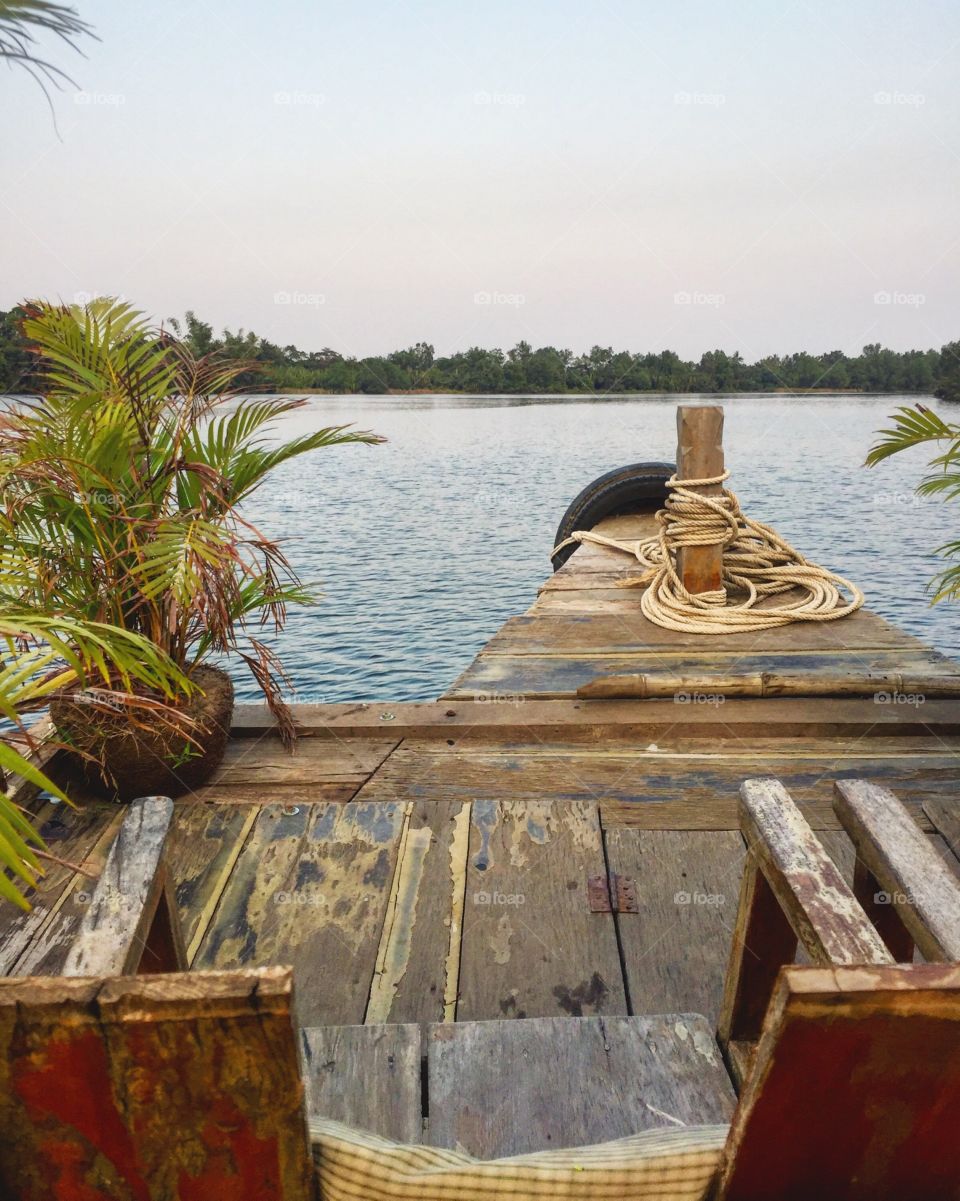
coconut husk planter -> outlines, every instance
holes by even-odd
[[[70,748],[64,754],[68,775],[98,795],[124,802],[146,795],[180,796],[201,786],[213,775],[223,759],[230,731],[235,693],[229,676],[217,667],[199,666],[188,674],[199,690],[177,709],[189,720],[180,727],[168,717],[161,719],[148,710],[135,712],[91,702],[95,695],[81,691],[57,695],[50,704],[50,715],[60,739]]]

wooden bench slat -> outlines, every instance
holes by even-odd
[[[404,1143],[420,1143],[422,1138],[421,1075],[421,1029],[417,1023],[309,1027],[301,1030],[301,1045],[308,1118],[334,1120]]]
[[[876,899],[879,906],[889,907],[900,919],[925,957],[937,961],[960,961],[960,884],[893,792],[870,780],[846,780],[835,783],[835,812],[856,847],[858,856],[887,896]]]
[[[846,882],[782,784],[776,779],[745,780],[740,789],[741,825],[751,853],[755,854],[781,906],[814,962],[822,964],[892,963],[892,957]]]
[[[141,966],[144,971],[168,971],[186,967],[186,954],[171,881],[164,860],[164,849],[174,810],[174,802],[168,797],[144,797],[131,802],[61,970],[64,976],[110,976],[130,974]]]
[[[429,1144],[449,1148],[460,1145],[469,1153],[484,1159],[606,1141],[654,1128],[729,1122],[735,1098],[709,1025],[701,1015],[671,1014],[653,1017],[549,1018],[432,1024],[428,1034]]]

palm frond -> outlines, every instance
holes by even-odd
[[[53,34],[73,49],[78,50],[77,41],[81,36],[95,37],[91,26],[81,19],[75,9],[49,0],[0,0],[0,58],[23,68],[37,81],[45,93],[48,84],[58,87],[64,82],[72,82],[67,74],[59,67],[40,55],[37,32]]]
[[[894,423],[893,427],[879,431],[880,441],[869,451],[866,461],[867,465],[873,466],[885,459],[908,448],[933,441],[937,442],[947,440],[956,443],[960,435],[960,430],[947,424],[928,407],[919,404],[914,407],[903,406],[897,409],[893,416]]]

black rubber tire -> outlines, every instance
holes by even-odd
[[[666,482],[675,472],[675,465],[662,462],[649,462],[627,465],[608,472],[595,479],[576,496],[567,509],[559,525],[553,545],[557,546],[577,530],[590,530],[606,517],[655,510],[662,507],[668,493]],[[558,570],[576,549],[576,544],[572,544],[552,556],[554,571]]]

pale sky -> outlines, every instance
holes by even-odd
[[[900,349],[960,339],[960,6],[953,0],[847,0],[843,2],[574,0],[385,0],[381,2],[75,0],[102,40],[85,42],[86,59],[63,48],[51,51],[77,82],[53,97],[59,140],[42,93],[23,72],[0,70],[2,130],[0,310],[29,295],[68,300],[91,294],[123,295],[159,319],[192,308],[217,328],[245,326],[279,343],[365,356],[428,340],[443,354],[473,345],[510,347],[521,339],[581,351],[596,343],[637,351],[672,348],[691,358],[718,346],[752,360],[767,353],[840,348],[852,354],[873,340]]]

